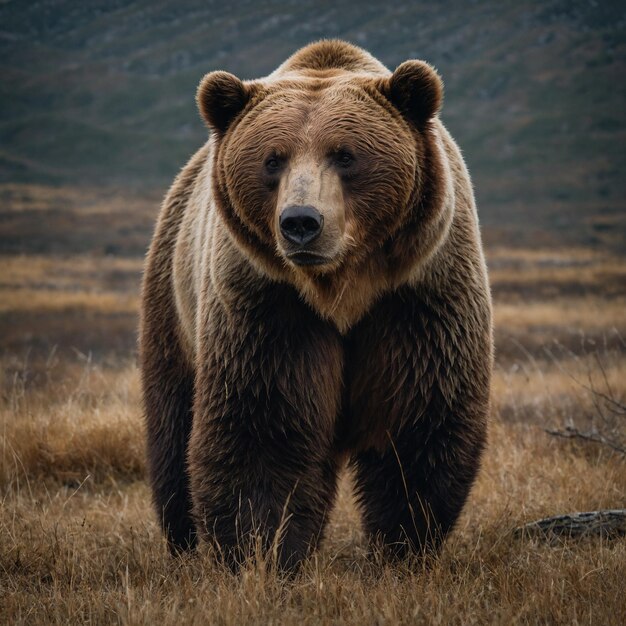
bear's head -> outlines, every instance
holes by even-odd
[[[355,63],[353,68],[337,67],[332,60],[320,66],[288,66],[259,81],[243,81],[228,72],[218,71],[207,74],[199,85],[197,100],[202,116],[214,134],[214,193],[230,230],[243,251],[273,273],[305,274],[309,279],[323,280],[347,267],[358,267],[376,253],[390,258],[404,253],[403,246],[418,248],[439,211],[432,169],[438,166],[433,122],[442,104],[443,86],[434,68],[422,61],[412,60],[402,63],[392,74],[379,64],[374,72],[366,60],[366,72]],[[349,48],[361,61],[366,53],[353,47]],[[402,237],[410,229],[412,240],[408,243]]]

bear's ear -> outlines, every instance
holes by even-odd
[[[201,115],[211,129],[221,134],[225,133],[234,118],[243,110],[255,91],[254,86],[245,84],[234,75],[224,71],[214,71],[204,76],[199,85],[196,97],[197,104]]]
[[[379,84],[379,88],[382,93],[402,114],[408,120],[421,127],[439,112],[443,101],[443,83],[435,69],[427,63],[419,60],[408,60],[399,65],[390,77],[382,80]]]

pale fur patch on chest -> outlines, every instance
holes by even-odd
[[[389,287],[385,278],[368,271],[360,274],[346,276],[334,283],[332,289],[321,289],[312,281],[308,281],[301,285],[300,290],[306,302],[323,318],[328,320],[334,324],[341,334],[346,334],[371,308],[380,295],[386,291]]]

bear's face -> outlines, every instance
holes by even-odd
[[[202,114],[216,134],[215,178],[218,190],[236,217],[236,222],[293,269],[314,274],[330,273],[346,263],[359,263],[391,237],[407,219],[422,177],[420,160],[422,136],[441,103],[441,84],[433,69],[421,62],[406,62],[387,79],[361,75],[307,76],[243,83],[229,73],[217,72],[207,75],[200,87],[198,99]]]

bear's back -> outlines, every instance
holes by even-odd
[[[388,76],[390,72],[384,65],[366,51],[343,41],[335,40],[322,40],[302,48],[290,57],[273,72],[268,78],[278,78],[289,74],[318,75],[322,73],[328,75],[347,73],[370,74],[377,76]]]

